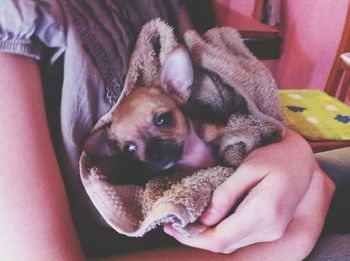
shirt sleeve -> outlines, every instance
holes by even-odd
[[[23,55],[37,59],[41,58],[42,52],[44,47],[56,48],[59,53],[64,47],[65,42],[64,35],[64,22],[62,12],[57,0],[45,0],[41,1],[33,0],[1,0],[0,11],[0,52],[5,52]]]

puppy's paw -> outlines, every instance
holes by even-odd
[[[243,160],[247,154],[247,147],[245,143],[241,141],[231,144],[230,144],[222,148],[220,148],[220,156],[223,165],[237,167]]]

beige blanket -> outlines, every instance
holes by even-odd
[[[213,190],[236,170],[232,167],[217,166],[209,169],[197,171],[191,175],[186,176],[178,174],[154,178],[143,184],[132,184],[126,181],[125,177],[132,177],[137,179],[137,175],[143,175],[144,170],[132,162],[128,163],[123,158],[110,158],[100,159],[94,158],[82,152],[80,163],[81,179],[86,190],[92,201],[105,220],[117,231],[128,236],[142,236],[148,231],[167,222],[172,222],[175,227],[186,233],[196,233],[196,226],[195,222],[208,205]],[[185,43],[195,64],[209,71],[214,72],[244,97],[248,104],[249,111],[255,118],[269,122],[283,135],[283,120],[281,114],[278,94],[275,82],[268,70],[261,62],[254,57],[244,45],[238,33],[233,28],[212,28],[202,37],[193,31],[189,31],[184,35]],[[97,123],[92,131],[97,129],[109,122],[111,118],[111,113],[118,105],[120,101],[138,84],[151,85],[157,80],[160,67],[168,55],[178,44],[171,27],[157,19],[145,24],[138,39],[132,56],[126,81],[122,94],[118,101]],[[230,121],[227,128],[235,128],[235,121]],[[156,45],[160,46],[160,52],[155,51]],[[113,182],[109,177],[114,176]]]

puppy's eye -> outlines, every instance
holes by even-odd
[[[125,145],[123,149],[124,153],[126,153],[130,155],[134,155],[136,153],[137,147],[136,145],[132,143],[129,143]]]
[[[154,118],[154,122],[155,126],[162,128],[165,127],[170,127],[173,122],[173,116],[172,112],[166,112],[158,115]]]

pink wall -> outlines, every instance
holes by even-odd
[[[254,5],[254,0],[217,0],[215,1],[231,8],[236,10],[241,13],[246,15],[251,16],[253,11]]]
[[[281,89],[282,88],[316,88],[320,89],[324,88],[338,46],[344,23],[347,7],[349,0],[306,0],[281,0],[281,21],[280,28],[284,39],[283,50],[281,58],[272,68],[273,73]]]
[[[266,63],[276,79],[280,88],[312,88],[323,89],[325,85],[338,46],[344,23],[347,8],[350,0],[281,0],[281,19],[280,28],[284,43],[281,58],[277,61],[267,61]],[[254,0],[217,0],[251,17]]]

